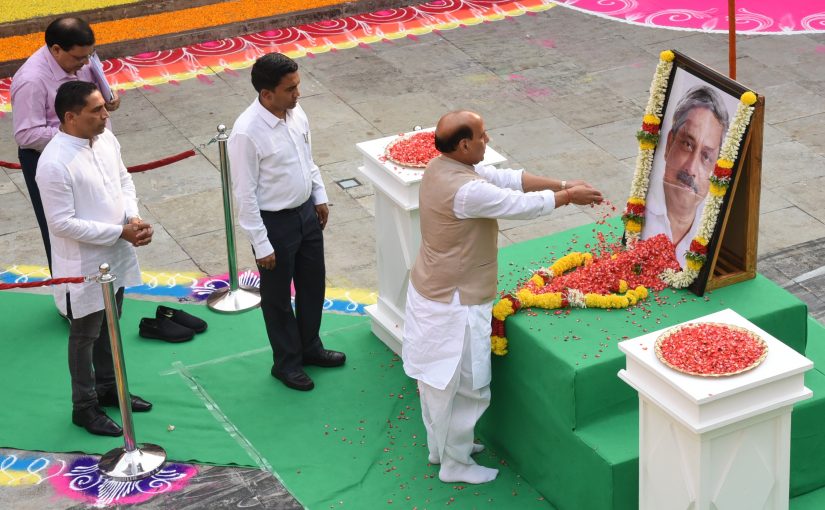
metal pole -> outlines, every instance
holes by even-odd
[[[239,285],[237,270],[234,221],[232,198],[232,189],[227,150],[227,142],[226,125],[220,124],[217,128],[218,134],[216,138],[218,143],[221,177],[228,264],[229,274],[229,288],[216,291],[207,298],[207,306],[214,311],[224,313],[237,313],[249,310],[260,306],[260,290],[254,287]]]
[[[736,17],[735,0],[729,0],[728,5],[729,31],[729,77],[734,80],[736,79]]]
[[[115,371],[116,385],[122,421],[125,447],[113,449],[100,458],[99,469],[103,475],[119,481],[130,481],[137,480],[150,476],[159,470],[166,459],[166,452],[159,446],[152,444],[136,445],[132,416],[130,396],[125,368],[114,284],[117,276],[110,274],[110,266],[105,263],[99,267],[100,271],[98,281],[102,286],[106,319]]]
[[[100,269],[100,275],[98,280],[102,287],[104,299],[105,315],[110,339],[116,382],[116,387],[121,415],[125,446],[125,450],[130,452],[135,450],[134,429],[127,378],[122,350],[122,345],[114,284],[117,276],[110,274],[109,264],[101,264]]]
[[[230,291],[236,291],[239,287],[239,283],[237,273],[237,255],[235,243],[235,237],[232,194],[227,147],[228,136],[226,133],[226,125],[220,124],[217,128],[218,134],[217,139],[221,172],[221,176],[227,251],[229,274]]]

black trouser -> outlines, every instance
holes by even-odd
[[[305,356],[316,356],[323,347],[319,335],[325,292],[325,273],[323,235],[311,197],[307,202],[295,209],[273,212],[262,211],[261,216],[267,230],[268,238],[274,249],[276,260],[275,268],[271,270],[260,268],[261,307],[273,353],[274,368],[277,373],[286,374],[300,369]],[[291,283],[294,279],[295,289],[295,308],[294,313],[291,302]]]
[[[71,380],[73,409],[79,410],[98,405],[98,396],[111,391],[115,386],[115,374],[108,327],[104,309],[76,319],[72,318],[70,295],[67,294],[67,309],[70,322],[68,357]],[[124,289],[120,288],[116,294],[118,317],[121,313]]]
[[[31,149],[18,148],[18,155],[27,188],[38,224],[41,234],[46,253],[50,274],[52,264],[50,243],[48,227],[45,216],[38,186],[35,179],[38,160],[41,152]]]

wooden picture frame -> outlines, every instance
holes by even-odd
[[[664,232],[673,240],[673,235],[681,235],[676,244],[677,256],[683,268],[686,264],[684,254],[696,233],[707,196],[710,175],[729,124],[734,118],[741,95],[750,89],[676,50],[663,106],[660,138],[655,150],[646,199],[646,217],[641,233],[643,239]],[[742,138],[737,158],[733,165],[730,185],[722,203],[713,233],[707,244],[707,260],[688,289],[700,296],[707,290],[718,288],[755,277],[761,171],[762,139],[764,120],[764,97],[757,96],[752,117]],[[713,107],[689,106],[711,98]],[[694,213],[693,223],[686,223],[686,210]],[[680,125],[674,130],[674,115],[678,109]],[[696,113],[705,117],[693,117],[693,109],[705,111]]]

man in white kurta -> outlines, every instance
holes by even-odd
[[[481,117],[471,111],[451,112],[440,119],[436,129],[436,147],[444,154],[430,162],[423,177],[419,198],[422,240],[421,249],[412,270],[408,294],[402,356],[406,374],[418,381],[423,420],[427,432],[430,463],[440,464],[439,477],[444,482],[484,483],[495,479],[498,470],[478,465],[470,456],[484,447],[473,443],[475,425],[490,403],[490,343],[492,303],[496,293],[498,218],[529,219],[550,213],[557,207],[571,203],[588,204],[602,201],[601,194],[583,181],[562,181],[533,175],[521,170],[501,170],[481,165],[488,139]]]
[[[105,128],[108,115],[103,97],[94,84],[80,81],[70,81],[60,86],[56,94],[55,109],[61,121],[60,131],[49,142],[39,159],[36,177],[51,238],[53,278],[84,276],[97,273],[100,264],[107,263],[116,277],[117,301],[120,309],[124,287],[141,284],[141,279],[134,247],[148,244],[152,237],[152,227],[140,219],[134,185],[121,159],[119,143],[111,132]],[[117,406],[117,399],[113,363],[105,317],[101,285],[95,281],[56,285],[52,288],[57,306],[70,320],[69,347],[69,366],[72,386],[73,422],[94,434],[115,436],[122,435],[122,429],[106,415],[100,406]],[[131,406],[134,411],[149,411],[151,404],[132,394]]]

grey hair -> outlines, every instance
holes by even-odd
[[[673,116],[673,125],[670,132],[676,134],[686,121],[690,111],[696,108],[706,108],[711,112],[723,127],[720,142],[720,148],[722,144],[729,125],[729,118],[728,113],[718,93],[713,89],[705,85],[699,85],[691,89],[680,99]]]

